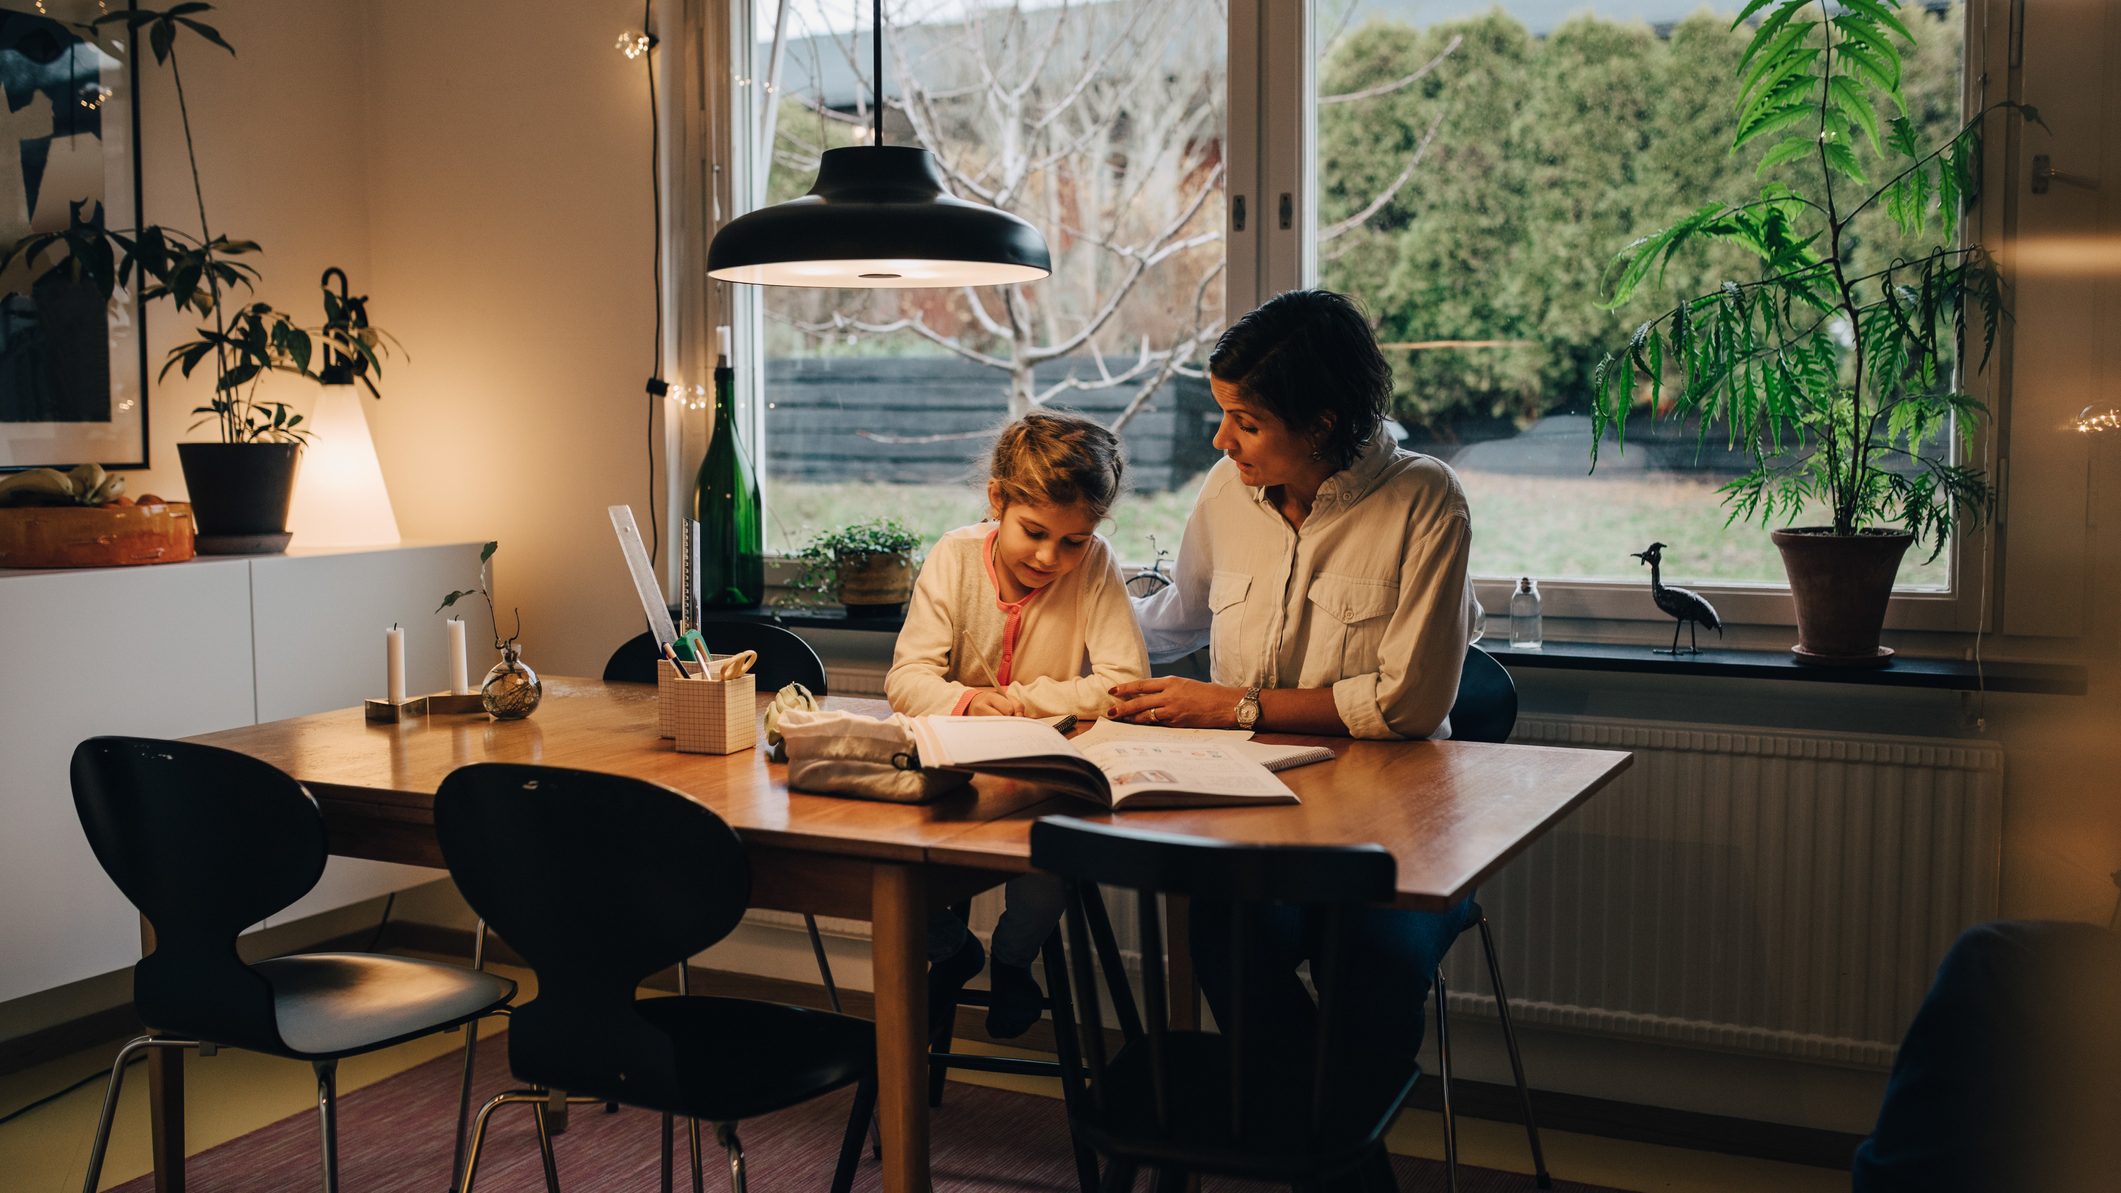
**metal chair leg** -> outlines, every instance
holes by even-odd
[[[338,1193],[335,1111],[335,1061],[320,1061],[313,1064],[317,1083],[322,1161],[322,1187],[325,1193]]]
[[[532,1103],[543,1171],[547,1193],[560,1193],[555,1157],[553,1152],[547,1112],[547,1098],[541,1094],[540,1098]]]
[[[1445,977],[1439,968],[1434,976],[1434,997],[1436,1001],[1437,1039],[1439,1059],[1439,1071],[1447,1178],[1447,1187],[1450,1193],[1457,1193],[1457,1154],[1455,1121],[1451,1097],[1451,1068],[1447,1010],[1447,986]]]
[[[850,1193],[854,1177],[859,1164],[863,1130],[865,1126],[874,1128],[875,1117],[876,1080],[873,1074],[863,1077],[857,1086],[831,1187],[831,1193]]]
[[[666,1112],[661,1117],[660,1193],[674,1193],[674,1116]]]
[[[687,1124],[693,1193],[703,1193],[703,1160],[699,1119],[688,1117]],[[678,993],[682,997],[689,997],[689,961],[679,962],[677,976]]]
[[[823,986],[833,1013],[844,1013],[841,998],[832,974],[815,916],[811,913],[804,913],[803,918]],[[880,1129],[873,1117],[868,1128],[873,1155],[879,1159],[882,1155]]]
[[[727,1151],[732,1189],[734,1193],[747,1193],[745,1166],[742,1148],[733,1123],[721,1123],[716,1128],[717,1138]]]
[[[460,1088],[460,1101],[451,1174],[451,1188],[461,1185],[466,1155],[468,1122],[471,1112],[471,1094],[480,1021],[475,1019],[465,1025],[464,1065]],[[481,917],[475,927],[472,963],[475,970],[483,972],[488,933],[486,922]]]
[[[1488,921],[1484,914],[1478,922],[1485,959],[1496,998],[1498,1014],[1519,1097],[1534,1165],[1536,1186],[1541,1189],[1553,1188],[1552,1179],[1547,1169],[1517,1040],[1515,1036],[1497,953]]]
[[[119,1098],[124,1072],[136,1053],[152,1047],[198,1047],[199,1041],[150,1036],[138,1037],[123,1046],[114,1061],[92,1149],[84,1186],[84,1193],[96,1193]]]

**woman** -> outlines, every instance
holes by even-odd
[[[1170,586],[1134,604],[1153,661],[1166,661],[1209,645],[1211,682],[1161,676],[1117,685],[1112,717],[1144,723],[1376,738],[1444,738],[1477,608],[1467,575],[1471,532],[1466,503],[1455,475],[1441,461],[1397,448],[1382,427],[1390,396],[1390,370],[1359,308],[1337,292],[1305,290],[1285,292],[1236,321],[1221,337],[1209,361],[1210,387],[1223,414],[1212,444],[1226,457],[1210,470],[1188,523]],[[1423,1007],[1435,968],[1469,918],[1470,900],[1444,913],[1372,911],[1361,922],[1353,1014],[1410,1064],[1421,1041]],[[1316,931],[1296,909],[1286,907],[1265,921],[1267,1022],[1282,1021],[1290,1039],[1304,1039],[1316,1010],[1294,971],[1316,946]],[[1203,987],[1220,1016],[1230,991],[1227,908],[1197,905],[1191,937]]]

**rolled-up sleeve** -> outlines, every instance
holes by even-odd
[[[1468,570],[1471,536],[1469,521],[1461,510],[1446,513],[1428,533],[1408,545],[1400,570],[1400,603],[1391,614],[1379,647],[1378,670],[1346,677],[1332,684],[1336,708],[1353,738],[1423,738],[1448,736],[1448,721],[1470,637]]]
[[[916,582],[904,625],[898,636],[892,664],[885,681],[887,699],[894,712],[913,715],[954,713],[970,689],[966,685],[948,678],[953,672],[951,655],[955,633],[949,597],[956,580],[956,555],[939,549],[931,553]]]

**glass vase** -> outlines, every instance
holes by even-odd
[[[542,697],[542,685],[536,673],[520,659],[519,649],[512,644],[503,648],[503,658],[487,674],[481,684],[480,693],[484,709],[497,720],[521,719],[530,715],[538,706]]]

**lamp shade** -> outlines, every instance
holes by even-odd
[[[401,537],[358,389],[350,386],[321,387],[308,422],[315,437],[305,450],[287,526],[298,545],[307,548],[395,544]]]
[[[722,228],[709,247],[708,276],[737,283],[832,288],[904,288],[1010,284],[1037,280],[1051,274],[1051,257],[1043,237],[1031,224],[1009,213],[951,196],[932,153],[920,147],[872,145],[829,149],[822,156],[815,185],[802,197],[745,214]]]

